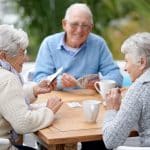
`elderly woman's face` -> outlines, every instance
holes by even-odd
[[[65,41],[68,46],[75,48],[79,48],[86,40],[88,36],[91,31],[93,26],[90,21],[91,21],[89,16],[85,12],[79,11],[73,11],[71,14],[71,16],[69,20],[63,20],[63,28],[66,33],[66,37]]]
[[[6,61],[10,63],[15,69],[19,74],[22,70],[23,64],[26,60],[27,58],[26,54],[26,50],[20,49],[17,54],[18,55],[11,57],[9,54],[6,58]]]
[[[141,70],[141,64],[137,62],[136,64],[133,60],[133,59],[129,54],[125,54],[125,63],[126,61],[125,68],[125,72],[126,70],[129,74],[132,81],[133,82],[141,75],[143,70]]]

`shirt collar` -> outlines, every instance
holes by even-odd
[[[64,45],[65,45],[64,41],[65,37],[65,32],[63,32],[62,36],[59,43],[58,44],[57,49],[63,50],[61,49],[65,50]],[[87,40],[81,45],[80,50],[87,47]]]
[[[150,68],[146,69],[145,71],[137,80],[142,83],[149,82],[150,82]]]

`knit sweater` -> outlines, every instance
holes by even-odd
[[[54,118],[54,114],[53,113],[49,108],[45,107],[35,110],[30,110],[27,105],[24,98],[25,97],[25,93],[21,84],[16,75],[0,67],[0,137],[3,138],[10,138],[10,132],[13,128],[17,133],[22,134],[28,133],[30,132],[34,132],[38,130],[46,127],[50,125],[52,122]],[[7,150],[13,147],[8,145],[4,146],[0,145],[0,149],[3,150]],[[30,86],[31,90],[27,90],[27,85],[26,88],[26,93],[28,96],[32,96],[33,91]]]
[[[120,109],[118,112],[114,110],[108,110],[106,113],[103,126],[103,137],[105,144],[107,148],[111,149],[124,144],[125,141],[129,135],[130,131],[134,128],[136,124],[138,125],[138,129],[140,140],[140,145],[143,146],[150,146],[150,68],[149,68],[134,82],[128,90],[124,98],[120,107]]]

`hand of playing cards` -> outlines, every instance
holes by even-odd
[[[77,85],[82,88],[86,88],[90,81],[91,82],[98,81],[99,79],[99,75],[97,74],[91,74],[87,75],[77,79]]]

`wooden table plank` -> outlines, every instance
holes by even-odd
[[[93,98],[98,100],[102,98],[101,97],[95,90],[87,89],[81,89],[83,90],[79,90],[65,91],[52,91],[51,93],[43,94],[39,95],[37,100],[36,103],[42,102],[45,101],[52,96],[57,96],[61,98],[63,98],[61,99],[65,102],[72,101],[79,101],[89,99],[93,99]]]

